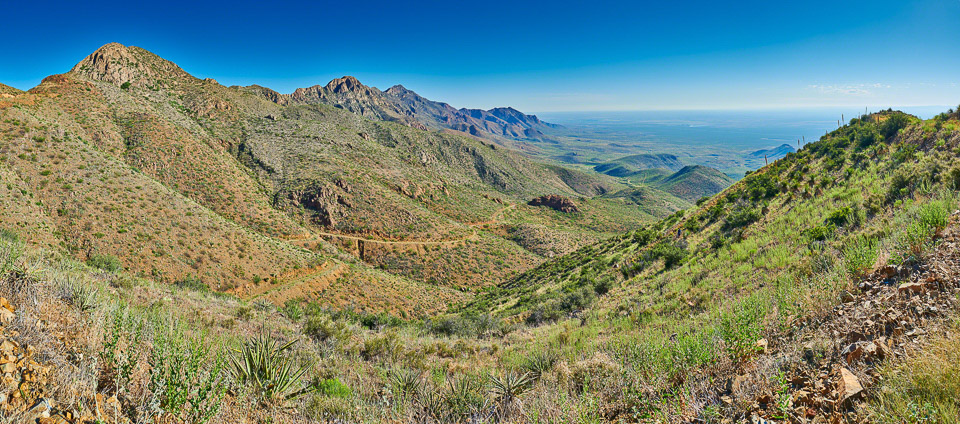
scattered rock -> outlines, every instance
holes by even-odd
[[[919,294],[924,292],[925,288],[924,284],[917,282],[913,282],[911,283],[905,283],[901,284],[898,288],[898,292],[902,294]]]

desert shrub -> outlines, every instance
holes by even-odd
[[[844,206],[834,211],[829,214],[825,221],[827,223],[836,227],[840,227],[852,221],[853,219],[854,213],[853,209],[848,206]]]
[[[718,329],[721,337],[724,341],[728,354],[735,358],[750,354],[756,351],[756,343],[763,332],[763,321],[766,315],[766,306],[759,297],[753,296],[740,301],[732,308],[721,313]]]
[[[933,200],[923,205],[914,213],[910,214],[897,239],[897,255],[894,259],[895,262],[904,262],[917,258],[930,247],[932,237],[944,228],[948,224],[950,204],[949,199]]]
[[[750,205],[746,204],[742,204],[732,210],[725,220],[721,228],[724,231],[728,231],[733,229],[745,227],[759,220],[761,216],[759,211]]]
[[[127,82],[122,83],[120,87],[123,90],[128,90],[131,86],[131,82],[127,81]]]
[[[848,242],[844,249],[844,264],[849,274],[857,278],[861,277],[871,270],[877,259],[878,253],[878,243],[874,239],[862,236],[859,236]]]
[[[665,269],[670,269],[679,264],[688,254],[687,250],[682,246],[676,243],[672,243],[664,241],[656,245],[647,252],[651,261],[659,258],[664,260],[664,265]]]
[[[693,219],[689,219],[684,223],[683,228],[687,231],[691,233],[695,233],[699,231],[700,230],[700,226],[697,220]]]
[[[880,131],[885,138],[891,138],[897,135],[901,129],[906,128],[910,123],[909,117],[905,114],[897,112],[889,116],[880,126]]]
[[[613,286],[614,280],[611,275],[604,275],[597,280],[594,284],[594,292],[598,295],[604,295],[608,293]]]
[[[286,317],[293,322],[299,322],[303,318],[304,312],[300,301],[293,299],[287,301],[281,309],[281,313]]]
[[[934,200],[920,207],[917,217],[924,227],[929,228],[931,234],[940,232],[949,224],[949,206],[947,200]]]
[[[389,331],[382,334],[373,336],[365,340],[361,350],[361,354],[364,359],[371,360],[385,357],[388,358],[397,358],[401,353],[402,343],[396,331]]]
[[[776,180],[768,173],[761,174],[754,174],[749,177],[745,177],[745,189],[748,197],[754,201],[771,198],[776,195],[779,191]]]
[[[86,260],[87,265],[106,271],[113,272],[118,270],[121,266],[120,260],[116,256],[105,254],[94,254]]]
[[[192,336],[186,334],[182,326],[175,324],[161,325],[154,332],[152,350],[148,356],[149,370],[149,389],[159,410],[186,422],[203,423],[211,419],[219,411],[226,388],[225,377],[225,359],[222,351],[218,350],[214,352],[204,335]]]
[[[854,137],[858,149],[864,149],[875,144],[882,139],[879,132],[872,126],[861,128],[855,132]]]
[[[917,149],[916,145],[904,143],[900,143],[896,151],[892,155],[894,162],[899,163],[903,163],[912,160],[916,158],[916,153]]]
[[[465,317],[458,315],[453,315],[437,319],[429,320],[425,323],[428,329],[431,333],[449,336],[458,335],[468,335],[474,332],[471,323]]]
[[[120,307],[113,310],[107,318],[106,329],[103,336],[103,340],[99,356],[101,360],[101,378],[109,380],[112,384],[111,390],[118,394],[126,394],[134,369],[140,359],[140,352],[144,326],[142,320],[136,320],[127,307]]]
[[[560,296],[546,301],[540,301],[530,309],[530,313],[525,320],[528,325],[539,325],[546,322],[554,322],[565,316],[577,311],[583,310],[590,305],[596,300],[596,295],[593,287],[587,286],[564,293]]]
[[[833,235],[836,227],[831,224],[827,224],[825,225],[821,225],[809,228],[803,231],[803,233],[807,240],[811,242],[822,241],[826,240]]]
[[[341,344],[347,343],[354,334],[347,323],[341,320],[334,320],[326,316],[320,315],[314,315],[309,317],[304,325],[304,333],[314,339],[322,342],[329,341]]]

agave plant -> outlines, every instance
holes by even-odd
[[[316,390],[313,386],[301,387],[300,378],[308,371],[307,367],[296,368],[286,353],[294,344],[296,340],[283,344],[262,331],[259,335],[246,341],[240,350],[235,351],[232,361],[234,368],[234,373],[238,383],[249,387],[265,401],[277,401],[281,403],[301,396]]]

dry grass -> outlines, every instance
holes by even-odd
[[[872,409],[878,423],[960,423],[960,326],[956,322],[952,328],[930,343],[917,349],[912,356],[901,363],[892,363],[882,368],[879,373],[881,384],[872,403]]]

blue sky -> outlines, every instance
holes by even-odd
[[[157,2],[152,5],[123,2],[92,5],[13,1],[5,5],[0,48],[0,82],[23,89],[36,85],[44,76],[63,72],[101,45],[114,41],[149,49],[199,77],[211,77],[226,85],[259,83],[285,93],[347,74],[383,89],[398,83],[431,98],[461,107],[513,106],[525,111],[692,109],[751,109],[809,107],[956,105],[960,100],[960,0],[872,1],[742,1],[735,4],[714,1],[530,2],[516,1],[428,1],[409,3],[398,1],[278,2]]]

